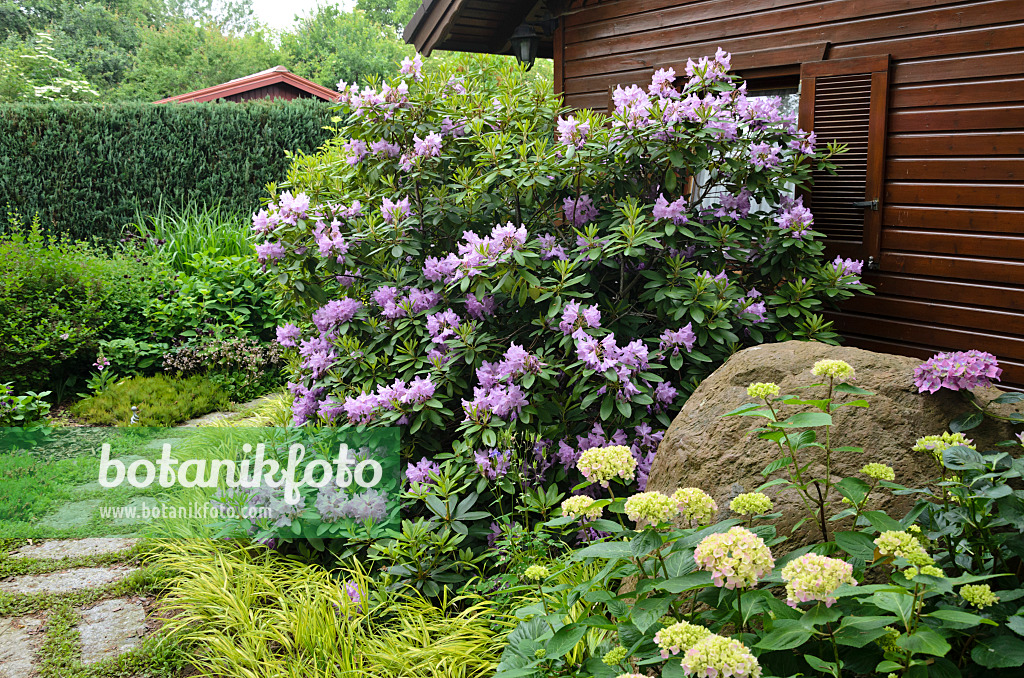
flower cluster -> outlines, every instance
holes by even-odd
[[[710,495],[698,488],[680,488],[673,493],[672,498],[683,518],[688,521],[703,525],[709,524],[718,509],[717,504]]]
[[[374,489],[370,489],[357,494],[349,494],[343,489],[333,485],[327,485],[319,490],[315,503],[315,507],[324,523],[332,523],[349,517],[359,522],[373,521],[380,522],[387,516],[386,495]]]
[[[598,483],[603,487],[608,488],[611,480],[618,478],[624,481],[631,481],[634,477],[637,464],[629,448],[622,445],[615,445],[606,447],[588,449],[582,453],[576,464],[577,469],[581,472],[588,481]]]
[[[589,496],[581,495],[576,495],[568,498],[562,502],[561,507],[563,515],[570,516],[576,518],[584,517],[589,520],[595,520],[601,517],[602,511],[601,506],[594,506],[595,500]]]
[[[778,396],[780,392],[780,388],[777,384],[770,382],[756,382],[750,384],[747,388],[747,395],[752,398],[766,400]]]
[[[571,335],[578,330],[588,328],[593,328],[600,327],[601,315],[600,311],[596,305],[592,305],[584,307],[577,301],[570,301],[564,308],[562,313],[561,320],[558,327],[564,335]]]
[[[559,117],[557,122],[558,138],[559,143],[568,146],[573,146],[577,148],[581,148],[585,145],[587,138],[590,133],[590,126],[589,122],[583,121],[577,121],[572,115],[567,118]]]
[[[918,391],[934,393],[943,387],[955,391],[991,386],[992,381],[998,381],[1002,372],[996,357],[991,353],[975,350],[939,353],[915,368],[914,377]]]
[[[891,482],[895,481],[895,473],[893,468],[884,464],[878,463],[868,463],[859,471],[863,474],[873,479]]]
[[[684,673],[710,678],[714,676],[730,676],[734,678],[760,678],[762,670],[757,660],[748,648],[739,641],[712,633],[697,643],[684,654],[681,663]]]
[[[845,561],[812,553],[808,553],[788,563],[782,570],[782,578],[786,582],[787,604],[795,608],[799,602],[822,601],[828,608],[837,601],[833,594],[841,584],[857,585],[857,581],[853,576],[853,566]]]
[[[342,408],[350,423],[363,424],[371,422],[384,411],[397,410],[401,411],[410,406],[427,401],[434,397],[435,387],[430,377],[416,377],[408,384],[401,380],[397,380],[389,386],[383,385],[378,386],[375,393],[361,393],[356,396],[347,397],[342,404]]]
[[[832,359],[823,359],[816,362],[812,368],[812,374],[821,377],[826,377],[837,380],[843,380],[852,379],[855,373],[854,368],[844,361]]]
[[[547,567],[540,565],[530,565],[524,572],[524,577],[529,580],[537,581],[541,581],[549,577],[550,573]]]
[[[692,322],[686,325],[677,330],[665,330],[659,338],[659,349],[666,354],[670,349],[673,355],[679,355],[681,346],[689,353],[696,342],[696,336],[692,329]]]
[[[677,503],[670,497],[656,491],[637,493],[628,498],[625,503],[625,511],[628,518],[635,522],[645,521],[655,525],[665,522],[677,511]]]
[[[634,381],[640,371],[647,369],[649,362],[649,351],[642,340],[637,339],[622,347],[618,345],[614,334],[609,334],[599,340],[578,329],[573,335],[576,345],[577,356],[586,367],[600,374],[612,369],[617,374],[617,380],[613,383],[617,388],[616,397],[623,401],[629,401],[641,392]],[[671,403],[676,395],[676,388],[663,386],[661,393],[656,392],[657,399],[666,404]]]
[[[492,228],[491,234],[482,238],[472,231],[465,231],[462,235],[462,241],[458,246],[458,254],[450,253],[443,260],[433,256],[426,258],[422,271],[423,275],[427,280],[449,284],[467,277],[471,278],[498,264],[507,260],[511,252],[521,250],[525,245],[528,237],[527,228],[521,224],[518,228],[510,222],[503,226],[497,225]]]
[[[491,448],[483,450],[475,453],[474,458],[478,472],[484,477],[492,481],[504,476],[509,472],[511,466],[512,454],[511,450],[499,450]]]
[[[980,609],[985,607],[994,605],[1000,602],[1000,598],[993,592],[988,584],[979,584],[973,585],[969,584],[961,587],[958,594],[967,602]]]
[[[724,533],[712,534],[702,540],[695,551],[694,557],[698,567],[711,572],[713,581],[716,586],[729,589],[752,586],[762,576],[771,571],[774,566],[774,560],[768,547],[760,537],[745,528],[736,526]]]
[[[940,568],[935,567],[935,562],[917,537],[905,531],[890,531],[884,532],[873,541],[882,555],[903,558],[911,567],[904,573],[910,580],[919,573],[943,578],[944,574]]]
[[[773,503],[767,495],[759,492],[743,493],[736,496],[730,503],[730,510],[736,514],[745,516],[750,515],[761,515],[769,513],[773,507]]]
[[[432,461],[424,457],[416,464],[409,463],[405,473],[406,477],[410,483],[434,483],[430,477],[429,473],[440,474],[440,464]]]
[[[711,631],[705,627],[681,621],[660,630],[654,635],[654,640],[660,649],[662,659],[687,651],[701,641],[711,635]]]
[[[960,432],[954,433],[944,432],[939,435],[924,436],[918,439],[912,449],[913,451],[922,452],[929,452],[941,465],[943,457],[943,452],[947,449],[954,446],[963,446],[972,449],[976,449],[973,441]]]
[[[516,418],[523,408],[529,404],[524,391],[517,381],[526,375],[539,373],[543,365],[537,357],[529,353],[522,347],[512,343],[505,354],[505,358],[496,364],[485,361],[476,371],[479,385],[474,390],[474,397],[472,401],[462,400],[465,419],[487,424],[492,415],[504,420]]]

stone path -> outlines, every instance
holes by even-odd
[[[147,634],[146,600],[135,596],[96,601],[77,608],[80,619],[78,626],[82,665],[89,665],[118,656],[136,647]],[[13,576],[0,581],[0,591],[13,594],[62,594],[100,587],[120,581],[140,568],[128,565],[117,564],[105,567],[78,567],[42,574],[29,574]],[[37,654],[46,630],[46,611],[18,617],[0,618],[0,678],[32,678],[36,676]],[[23,546],[11,554],[12,558],[47,560],[130,552],[137,540],[126,538],[55,540]]]

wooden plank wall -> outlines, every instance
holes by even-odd
[[[832,319],[853,344],[872,349],[925,357],[937,350],[978,348],[998,354],[1004,367],[1004,381],[1024,386],[1024,0],[953,2],[946,0],[629,0],[596,3],[577,0],[556,37],[557,84],[571,107],[605,110],[610,86],[646,83],[655,68],[673,66],[679,71],[687,58],[711,54],[718,46],[743,56],[743,68],[778,67],[781,52],[801,54],[801,47],[827,43],[827,59],[890,54],[891,63],[880,270],[866,277],[878,295],[854,300]]]

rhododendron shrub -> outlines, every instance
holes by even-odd
[[[618,88],[611,115],[565,110],[557,96],[525,81],[517,66],[480,71],[465,60],[446,70],[412,62],[393,80],[362,88],[342,83],[337,136],[316,155],[297,157],[286,181],[254,217],[260,261],[275,275],[297,324],[282,329],[283,341],[294,347],[294,422],[402,426],[417,453],[455,451],[467,459],[483,454],[495,470],[507,449],[540,449],[568,468],[585,449],[583,437],[600,430],[605,443],[629,444],[669,421],[698,381],[742,346],[797,337],[831,341],[835,336],[817,312],[863,289],[858,261],[827,261],[811,213],[795,194],[837,149],[815,149],[813,139],[782,114],[776,100],[747,97],[744,85],[728,75],[728,54],[686,66],[686,72],[658,71],[649,87]]]

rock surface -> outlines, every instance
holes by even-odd
[[[847,407],[834,413],[833,446],[863,446],[864,454],[839,453],[832,458],[833,473],[839,477],[856,476],[866,462],[882,462],[896,469],[896,481],[909,487],[922,487],[939,474],[933,458],[910,450],[918,437],[946,432],[949,421],[969,408],[959,393],[918,394],[913,381],[913,371],[920,359],[872,352],[851,347],[836,347],[814,342],[793,341],[747,348],[733,356],[698,387],[674,420],[660,445],[646,489],[670,492],[679,487],[698,487],[710,493],[719,505],[718,520],[730,517],[728,502],[739,493],[753,491],[766,480],[760,472],[780,455],[777,446],[750,433],[765,420],[752,417],[722,417],[727,413],[750,401],[745,390],[751,382],[777,382],[783,395],[794,394],[804,398],[825,397],[824,388],[800,389],[818,381],[809,372],[815,361],[825,358],[845,360],[856,369],[854,383],[877,394],[866,398],[871,408]],[[777,492],[777,487],[766,490],[783,516],[775,523],[780,535],[787,535],[805,513],[796,491]],[[968,434],[981,449],[1013,436],[1010,426],[988,420]],[[873,493],[868,508],[881,509],[896,517],[903,517],[915,500],[909,497],[895,497],[884,490]],[[806,523],[780,550],[787,551],[820,537]],[[979,389],[974,394],[986,403],[1001,393],[996,389]],[[1002,405],[991,408],[998,413],[1021,411],[1019,407]],[[824,469],[820,462],[810,469],[817,475]],[[800,410],[788,408],[789,415]]]
[[[23,546],[10,554],[12,558],[50,559],[55,560],[108,554],[127,551],[134,547],[138,540],[129,538],[86,538],[82,539],[60,539],[48,540],[42,543]]]
[[[35,617],[21,617],[17,618],[0,618],[0,678],[30,678],[36,675],[35,666],[35,652],[42,639],[39,633],[43,624],[43,620]]]
[[[121,580],[139,568],[132,567],[117,566],[105,568],[100,567],[78,568],[37,575],[20,575],[0,581],[0,591],[17,594],[27,594],[50,593],[57,594],[103,586]]]
[[[78,627],[81,645],[81,660],[83,664],[88,665],[129,651],[139,644],[146,633],[144,604],[125,598],[102,601],[81,612],[81,622]]]

